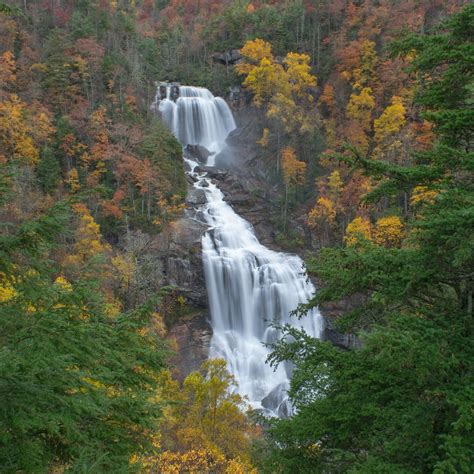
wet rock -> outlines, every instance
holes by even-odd
[[[189,159],[196,161],[199,163],[206,164],[208,157],[215,153],[209,151],[208,149],[203,146],[199,145],[192,145],[188,144],[184,149],[184,156]]]
[[[186,198],[186,202],[191,205],[195,206],[196,205],[202,205],[206,203],[207,201],[205,191],[202,189],[192,187],[188,192],[188,194]]]
[[[183,161],[185,172],[190,172],[191,170],[191,166],[187,161]]]
[[[187,174],[184,176],[186,176],[186,180],[189,184],[194,185],[194,184],[197,180],[197,178],[191,175]]]
[[[281,384],[277,385],[267,396],[263,398],[261,403],[263,407],[269,410],[275,411],[278,416],[282,418],[288,418],[291,414],[291,406],[288,399],[287,388]]]
[[[202,165],[195,171],[202,172],[206,172],[208,177],[216,180],[221,181],[227,178],[229,175],[228,171],[208,166],[202,166]]]
[[[174,82],[170,83],[166,82],[160,82],[159,84],[159,88],[160,96],[162,99],[167,97],[167,90],[168,88],[170,92],[169,95],[170,100],[176,101],[178,99],[179,95],[179,83]]]

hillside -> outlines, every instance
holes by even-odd
[[[0,1],[0,472],[401,472],[472,472],[473,330],[473,114],[474,8],[464,0],[274,0],[141,0]]]

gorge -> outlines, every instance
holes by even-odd
[[[187,173],[195,189],[204,194],[206,202],[195,205],[195,218],[209,226],[202,238],[202,256],[213,334],[210,344],[209,357],[224,358],[236,380],[239,393],[247,398],[251,408],[262,409],[268,414],[287,417],[292,410],[286,394],[292,367],[288,364],[280,364],[276,370],[265,362],[271,350],[267,345],[276,341],[281,334],[277,326],[289,324],[302,327],[310,336],[320,337],[323,329],[323,319],[315,308],[299,321],[290,314],[299,304],[307,302],[314,292],[314,287],[305,274],[304,265],[299,257],[271,250],[260,244],[250,223],[240,217],[224,199],[224,195],[216,183],[209,175],[209,167],[219,167],[219,157],[226,152],[226,138],[236,127],[232,113],[224,100],[214,96],[207,89],[189,86],[161,85],[158,90],[154,106],[164,121],[186,150],[189,146],[207,150],[198,157],[185,157]]]

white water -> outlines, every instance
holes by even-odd
[[[304,328],[308,334],[318,338],[322,330],[322,318],[317,310],[312,310],[300,321],[289,315],[297,306],[308,301],[315,289],[305,276],[303,262],[299,257],[270,250],[259,243],[250,224],[235,213],[231,206],[223,200],[223,194],[205,173],[196,173],[197,162],[186,160],[191,168],[190,172],[197,180],[194,186],[203,189],[206,194],[207,202],[201,210],[204,220],[211,226],[202,241],[204,268],[210,307],[213,333],[209,357],[221,357],[226,359],[229,369],[236,379],[239,393],[247,397],[251,406],[277,416],[286,416],[292,411],[285,392],[288,388],[291,369],[288,365],[281,364],[276,371],[265,362],[270,351],[266,344],[276,341],[281,334],[271,324],[290,324]],[[180,98],[175,102],[170,100],[169,91],[166,98],[162,98],[158,106],[164,120],[184,146],[199,144],[217,153],[225,147],[225,138],[235,127],[233,116],[224,100],[215,97],[206,89],[180,86]],[[207,164],[214,166],[214,160]]]
[[[155,100],[163,119],[180,142],[184,145],[199,145],[203,146],[213,153],[208,164],[213,167],[215,153],[220,151],[228,134],[237,127],[231,112],[225,101],[219,97],[214,97],[210,91],[204,88],[185,86],[179,86],[179,96],[176,101],[170,100],[170,90],[168,86],[166,97],[162,98],[158,94]]]

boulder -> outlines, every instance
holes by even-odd
[[[188,144],[184,149],[184,156],[189,159],[193,160],[205,165],[207,162],[208,157],[214,154],[208,150],[204,146],[198,145],[194,145]]]
[[[263,407],[276,413],[280,418],[287,418],[292,415],[292,410],[291,405],[289,401],[287,391],[288,387],[283,384],[279,384],[268,394],[263,398],[261,403]]]
[[[185,178],[188,183],[192,185],[194,185],[194,184],[197,180],[197,178],[189,174],[188,175],[187,173]]]
[[[193,187],[189,189],[186,199],[186,201],[189,205],[196,206],[205,204],[207,201],[206,195],[204,190],[199,188],[195,188]]]
[[[200,172],[206,172],[208,177],[216,180],[221,181],[227,178],[229,174],[228,171],[208,166],[199,166],[199,168],[195,171]]]

